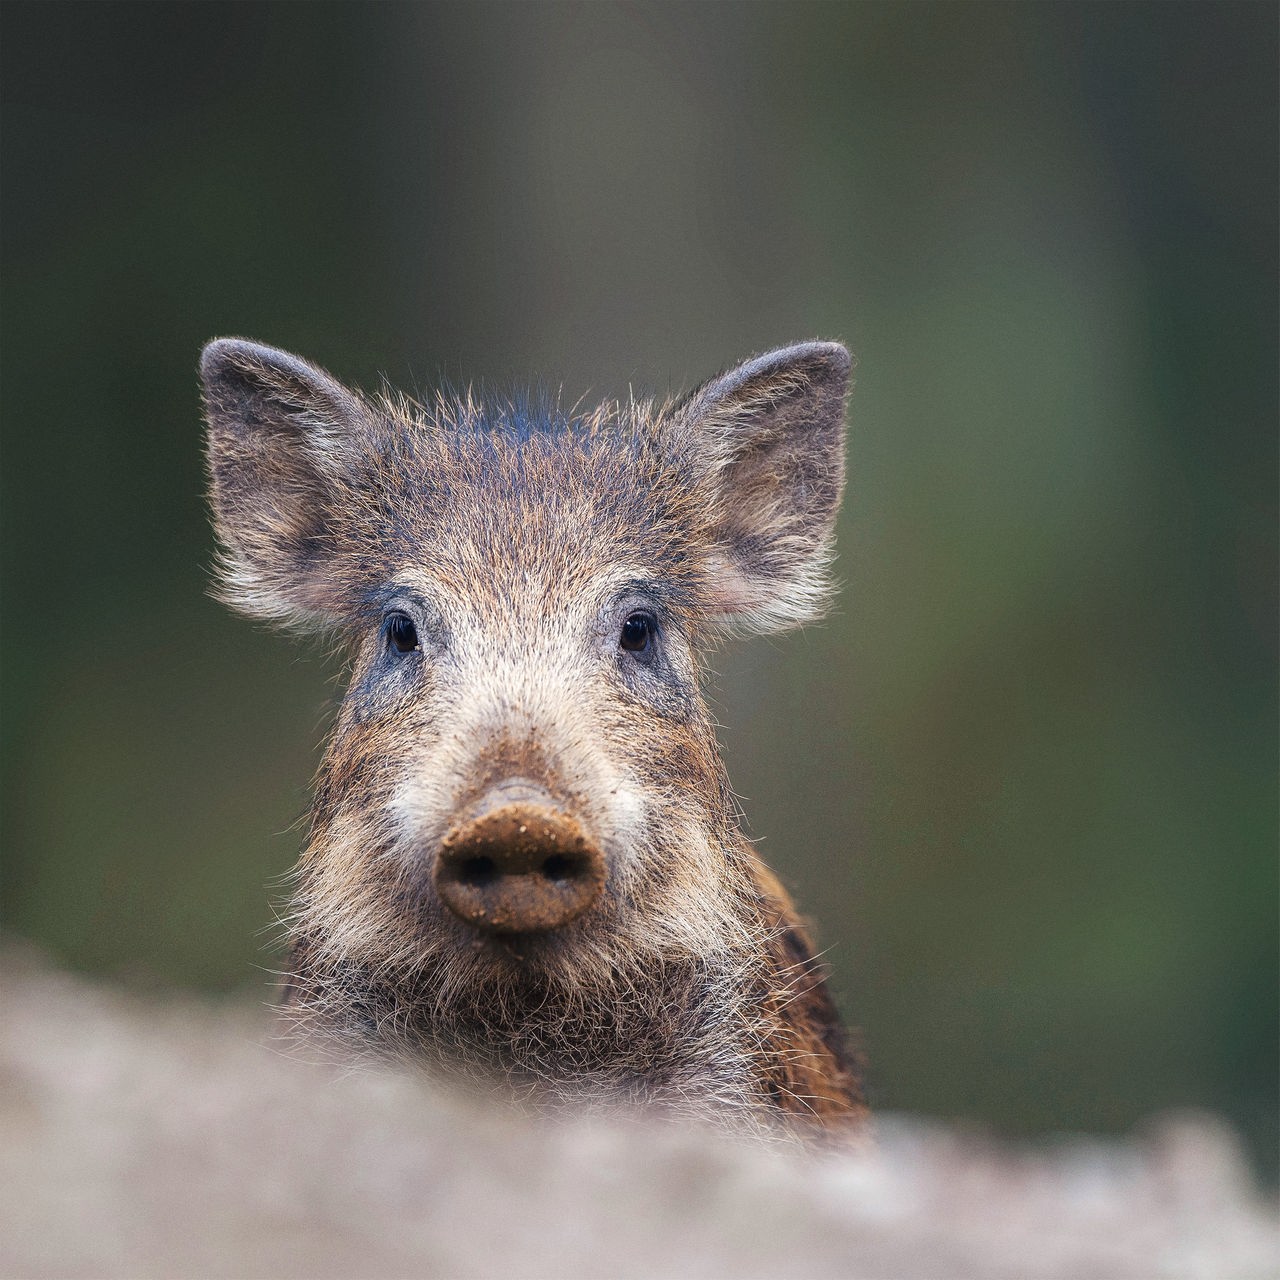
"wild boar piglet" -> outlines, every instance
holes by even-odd
[[[308,839],[295,874],[286,1006],[302,1032],[363,1052],[414,1059],[438,1074],[491,1084],[538,1108],[632,1105],[750,1132],[820,1139],[855,1132],[865,1114],[858,1071],[806,932],[789,897],[743,834],[699,684],[700,657],[721,633],[782,631],[818,617],[829,595],[834,523],[842,490],[849,353],[836,342],[807,342],[751,359],[676,401],[606,402],[584,413],[533,397],[505,402],[440,392],[426,401],[353,392],[303,359],[240,339],[216,339],[202,354],[209,470],[224,600],[253,617],[338,635],[348,652],[350,677],[317,778]]]

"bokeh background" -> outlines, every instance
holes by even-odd
[[[809,336],[843,337],[860,359],[851,415],[851,481],[840,531],[843,605],[825,628],[725,651],[713,689],[731,772],[764,849],[817,923],[847,1016],[864,1029],[878,1105],[982,1121],[1011,1134],[1123,1130],[1157,1109],[1192,1103],[1226,1113],[1274,1177],[1277,1130],[1277,10],[1274,4],[28,4],[7,0],[2,29],[2,499],[3,922],[68,965],[134,983],[263,991],[275,884],[295,856],[311,773],[340,675],[322,655],[256,630],[210,601],[195,359],[207,337],[240,333],[303,353],[358,385],[538,379],[602,395],[685,387],[747,354]]]

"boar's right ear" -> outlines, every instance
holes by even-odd
[[[809,342],[777,350],[748,361],[706,383],[674,411],[679,444],[696,477],[695,488],[701,511],[707,606],[721,624],[733,630],[768,632],[795,627],[820,616],[831,593],[829,568],[833,555],[834,526],[844,481],[844,416],[851,361],[848,351],[836,342]]]
[[[250,615],[302,627],[331,621],[336,610],[335,574],[324,572],[334,553],[334,523],[343,509],[342,496],[355,441],[368,420],[364,403],[320,369],[290,354],[240,339],[227,338],[211,341],[202,352],[201,370],[208,435],[208,470],[215,528],[225,550],[219,566],[223,601]]]

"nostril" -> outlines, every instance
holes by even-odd
[[[581,874],[582,866],[581,861],[562,854],[554,854],[547,857],[542,864],[541,869],[542,874],[553,881],[565,881],[576,878]]]
[[[458,878],[462,883],[479,887],[491,884],[498,876],[497,866],[491,857],[481,855],[464,859],[459,866]]]

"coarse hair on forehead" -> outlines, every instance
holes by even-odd
[[[693,486],[692,467],[665,430],[664,407],[652,401],[605,401],[589,409],[567,408],[544,391],[480,400],[470,388],[461,394],[442,390],[424,402],[385,391],[372,402],[365,426],[367,479],[373,486],[411,487],[443,493],[469,486],[494,499],[528,494],[533,500],[552,501],[581,485],[608,486],[599,496],[604,502],[624,500],[630,490],[678,489]]]
[[[582,582],[624,561],[656,577],[682,578],[692,561],[687,546],[697,515],[696,477],[689,463],[670,450],[662,433],[663,415],[649,402],[607,401],[587,411],[567,409],[544,393],[501,399],[441,392],[424,403],[386,393],[371,404],[362,439],[353,443],[352,471],[357,474],[347,514],[360,513],[365,547],[381,547],[387,558],[429,562],[448,580],[482,585],[493,572],[524,573],[532,581]]]

